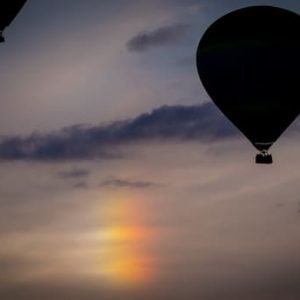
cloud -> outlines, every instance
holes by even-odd
[[[102,187],[107,187],[126,188],[130,188],[141,189],[154,187],[160,185],[158,184],[153,182],[145,181],[134,181],[123,179],[121,179],[112,177],[103,181],[98,185]]]
[[[135,52],[143,52],[148,50],[153,47],[166,46],[174,45],[175,44],[182,40],[186,33],[188,25],[184,24],[173,24],[175,25],[161,27],[155,30],[151,31],[140,32],[140,33],[130,39],[127,43],[127,50]]]
[[[88,187],[88,183],[84,180],[82,180],[86,178],[90,175],[90,171],[86,169],[78,168],[73,168],[73,169],[62,171],[61,171],[56,174],[58,178],[65,180],[71,180],[72,184],[72,188],[77,189],[87,189]]]
[[[99,159],[119,159],[125,157],[119,146],[143,142],[164,141],[207,141],[234,136],[239,133],[234,127],[219,111],[212,103],[207,103],[199,106],[163,106],[149,113],[145,113],[135,118],[121,121],[116,121],[109,124],[94,126],[73,125],[54,132],[46,133],[34,133],[28,136],[13,136],[3,137],[0,142],[0,160],[26,160],[49,161]],[[60,173],[62,177],[78,177],[87,175],[85,171],[74,171]]]
[[[81,181],[79,182],[74,184],[73,187],[73,188],[78,189],[85,189],[89,186],[88,185],[85,181]]]
[[[74,178],[76,179],[89,176],[90,173],[89,170],[83,169],[78,169],[74,168],[74,169],[66,171],[62,171],[57,173],[58,177],[62,178],[63,179],[70,179]]]

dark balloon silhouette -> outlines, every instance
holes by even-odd
[[[10,25],[10,24],[19,12],[23,6],[25,4],[26,0],[9,0],[7,1],[2,1],[2,6],[0,10],[0,43],[5,41],[3,34],[4,29],[8,26]]]
[[[272,157],[267,151],[277,139],[299,114],[300,110],[300,15],[284,9],[267,6],[253,6],[234,11],[220,18],[209,27],[201,39],[197,51],[197,66],[200,78],[206,90],[215,103],[228,118],[251,142],[260,152],[256,157],[256,163],[272,163]]]

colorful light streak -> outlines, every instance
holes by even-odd
[[[149,253],[149,247],[153,242],[154,235],[152,230],[144,225],[142,221],[142,215],[146,213],[141,205],[141,199],[135,199],[131,197],[122,197],[118,196],[118,200],[114,199],[107,201],[103,208],[104,213],[102,216],[105,220],[99,231],[99,236],[101,253],[98,266],[101,275],[103,279],[115,285],[134,285],[146,283],[153,279],[154,273],[153,259]]]

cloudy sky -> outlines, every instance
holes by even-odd
[[[295,300],[300,298],[300,191],[299,122],[295,122],[272,148],[275,163],[270,166],[254,165],[255,149],[223,116],[214,106],[199,81],[195,64],[196,47],[206,28],[217,18],[234,9],[257,4],[274,5],[300,13],[300,2],[296,0],[261,1],[223,0],[122,0],[29,0],[5,33],[6,43],[0,45],[1,72],[0,77],[0,179],[0,298],[9,300],[70,299],[146,300],[155,299],[216,299]]]

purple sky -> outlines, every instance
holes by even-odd
[[[272,148],[275,162],[271,167],[254,165],[255,149],[215,108],[199,81],[195,64],[196,47],[205,29],[217,18],[234,9],[256,4],[273,5],[300,12],[299,0],[272,1],[170,0],[161,1],[29,0],[5,33],[6,43],[0,46],[1,71],[0,150],[0,298],[12,300],[65,299],[146,300],[154,299],[295,300],[300,298],[300,251],[299,126],[296,122]]]

